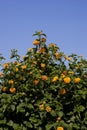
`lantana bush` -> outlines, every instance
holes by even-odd
[[[28,48],[27,53],[23,56],[18,55],[18,53],[16,49],[11,50],[11,54],[9,63],[4,61],[4,56],[0,55],[1,64],[0,77],[0,130],[87,130],[87,60],[82,57],[75,54],[72,54],[68,56],[61,52],[59,47],[55,44],[54,43],[46,44],[47,40],[46,34],[45,34],[41,31],[36,31],[34,35],[32,36],[35,36],[35,40],[33,42],[33,48]]]

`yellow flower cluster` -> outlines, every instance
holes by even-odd
[[[71,82],[71,78],[69,77],[65,77],[64,79],[64,83],[68,84],[69,83]]]
[[[34,48],[29,48],[28,51],[32,51],[33,49]]]
[[[78,77],[74,79],[75,84],[76,83],[78,83],[82,80]]]
[[[20,70],[17,68],[15,68],[15,71],[18,72]]]
[[[42,110],[46,110],[46,112],[51,112],[52,110],[52,109],[49,105],[45,106],[46,105],[46,101],[43,101],[43,103],[39,105],[39,109]]]
[[[26,65],[22,65],[21,67],[23,70],[27,68]]]
[[[64,128],[63,127],[59,127],[59,125],[56,130],[64,130]]]
[[[51,112],[52,108],[49,106],[47,106],[46,109],[47,112]]]
[[[73,71],[69,71],[68,74],[74,74],[74,72]]]
[[[13,84],[15,82],[13,80],[9,80],[8,82],[9,84]]]
[[[58,81],[58,76],[54,76],[56,77],[53,77],[52,82],[54,82],[54,83]]]
[[[57,51],[55,54],[55,58],[58,59],[59,57],[59,53]]]
[[[71,61],[71,58],[65,55],[64,54],[64,58],[69,61]]]
[[[41,63],[41,67],[44,68],[47,66],[43,63]]]
[[[54,43],[50,43],[49,45],[50,47],[54,47],[56,45]]]
[[[3,66],[5,67],[3,68],[8,68],[9,66],[8,62],[7,64],[6,62]]]
[[[42,105],[39,105],[39,109],[42,110],[44,110],[44,104],[40,104]]]

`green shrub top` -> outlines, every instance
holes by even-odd
[[[72,54],[68,56],[67,56],[62,52],[61,52],[59,48],[56,44],[52,43],[50,43],[47,47],[46,43],[46,39],[47,41],[46,35],[41,31],[42,32],[37,32],[32,36],[35,36],[38,38],[33,41],[34,48],[29,48],[25,56],[21,57],[17,54],[17,50],[13,49],[11,52],[11,57],[12,61],[4,63],[1,69],[0,76],[0,130],[55,130],[86,130],[87,128],[87,61],[81,56],[77,56],[76,54]],[[0,54],[0,59],[4,60],[3,59],[3,58]]]

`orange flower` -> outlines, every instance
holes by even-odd
[[[48,77],[46,75],[42,75],[42,80],[48,80]]]
[[[51,112],[52,108],[49,106],[47,106],[46,109],[47,112]]]
[[[63,95],[66,93],[66,89],[62,88],[63,89],[59,90],[59,92],[62,96]]]
[[[78,83],[82,80],[79,78],[80,77],[74,79],[75,84],[76,83]]]
[[[56,77],[53,77],[52,82],[54,82],[58,81],[58,76],[54,76]]]
[[[2,90],[2,92],[6,92],[7,91],[7,87],[3,87]]]
[[[9,90],[11,94],[16,92],[16,88],[12,87],[14,88],[10,88]]]
[[[33,41],[33,45],[38,45],[39,43],[39,41],[37,39]]]
[[[36,85],[40,82],[38,81],[40,80],[36,79],[32,82]]]
[[[13,80],[9,80],[8,82],[9,84],[13,84],[15,82]]]
[[[41,53],[44,53],[45,52],[45,48],[43,47],[42,47],[39,49]]]
[[[68,84],[69,83],[71,82],[71,78],[69,77],[65,77],[64,79],[64,83]]]
[[[62,127],[57,127],[57,129],[55,130],[64,130],[64,128]]]
[[[2,71],[1,73],[0,71],[0,78],[3,74]]]

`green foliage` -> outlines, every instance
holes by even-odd
[[[87,128],[87,60],[85,60],[82,56],[78,56],[75,54],[71,54],[70,56],[66,56],[63,52],[61,52],[59,48],[56,44],[52,43],[50,43],[47,47],[46,42],[46,36],[42,31],[37,33],[37,30],[33,36],[37,36],[37,40],[36,38],[33,43],[34,47],[33,48],[29,48],[26,54],[26,55],[21,58],[17,53],[18,51],[14,49],[12,50],[11,51],[11,57],[12,61],[7,63],[4,63],[0,73],[0,130],[36,130],[86,130]],[[0,60],[1,60],[5,59],[4,58],[0,53]]]

